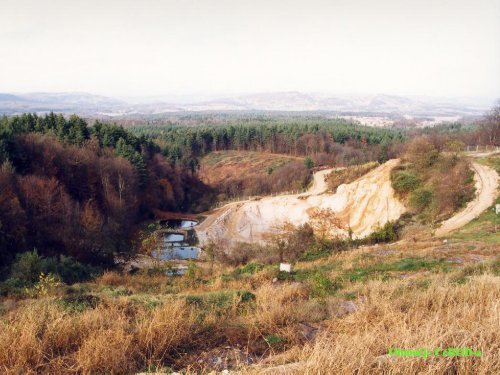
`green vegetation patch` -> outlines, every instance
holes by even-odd
[[[369,279],[381,278],[382,280],[386,280],[392,277],[391,273],[396,272],[415,272],[421,270],[433,270],[448,271],[450,267],[444,260],[439,260],[420,258],[405,258],[392,263],[379,263],[367,266],[368,267],[358,267],[343,273],[342,278],[352,282],[365,281]]]
[[[240,275],[245,274],[252,275],[261,270],[265,268],[265,265],[259,263],[251,262],[243,266],[236,268],[233,273],[236,275]]]
[[[92,309],[97,307],[101,301],[100,297],[90,294],[80,294],[76,295],[69,295],[64,297],[56,302],[65,309],[72,312],[81,312],[88,309]]]
[[[213,292],[201,294],[189,295],[185,297],[186,303],[205,309],[225,309],[229,307],[235,303],[247,303],[251,301],[255,300],[255,295],[249,291],[243,290],[231,291],[233,290],[226,290],[228,291]]]
[[[489,157],[477,159],[478,162],[482,164],[486,165],[492,168],[498,173],[500,174],[500,153]]]
[[[463,284],[467,282],[470,278],[474,276],[478,276],[486,273],[490,273],[496,276],[500,276],[500,259],[494,259],[496,260],[482,262],[466,266],[462,268],[456,273],[452,279],[452,281],[459,284]]]
[[[500,203],[500,197],[498,197],[493,205],[483,212],[483,213],[460,229],[453,233],[450,238],[454,240],[467,241],[480,241],[493,244],[497,244],[500,243],[500,215],[495,213],[495,205]]]
[[[407,170],[395,170],[391,175],[391,179],[392,185],[394,189],[399,195],[406,194],[413,191],[419,187],[422,181],[415,171]]]

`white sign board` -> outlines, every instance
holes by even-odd
[[[500,204],[496,204],[495,208],[496,214],[500,214]]]
[[[285,272],[286,272],[290,273],[291,271],[291,264],[285,263],[280,263],[280,271]]]

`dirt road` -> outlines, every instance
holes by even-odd
[[[476,190],[476,197],[467,205],[465,209],[449,219],[443,222],[439,228],[435,231],[435,236],[440,237],[444,236],[455,230],[460,228],[476,218],[480,214],[494,203],[498,193],[498,174],[491,168],[475,162],[471,162],[475,173],[474,177]]]
[[[313,175],[313,182],[309,189],[304,193],[301,195],[314,195],[324,193],[327,189],[327,183],[325,179],[327,175],[331,173],[334,169],[324,169],[326,170],[321,170],[317,172]],[[341,169],[343,168],[339,168],[337,169]]]

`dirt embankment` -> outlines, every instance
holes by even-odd
[[[339,234],[346,235],[349,225],[355,237],[362,237],[368,235],[378,226],[384,225],[388,221],[397,220],[406,210],[402,203],[396,198],[390,182],[390,172],[398,164],[400,160],[391,160],[350,184],[340,185],[335,194],[324,193],[327,189],[325,177],[331,170],[320,171],[315,174],[313,184],[307,193],[265,198],[259,200],[240,202],[228,205],[216,211],[203,223],[197,229],[198,236],[202,244],[208,241],[223,238],[233,241],[255,242],[263,240],[265,234],[271,231],[278,225],[288,222],[295,225],[300,225],[309,221],[311,211],[316,208],[323,209],[331,209],[340,220],[343,228],[338,229]]]
[[[474,180],[475,180],[476,194],[475,198],[470,202],[468,204],[465,209],[449,219],[443,222],[439,228],[435,231],[435,236],[442,237],[455,230],[460,228],[476,218],[480,214],[494,203],[498,193],[498,174],[491,168],[475,162],[471,162],[475,173]]]

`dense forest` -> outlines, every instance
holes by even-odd
[[[116,125],[96,123],[90,128],[82,118],[72,115],[68,120],[61,115],[50,114],[45,116],[27,114],[22,116],[0,119],[0,270],[13,261],[16,254],[35,249],[44,256],[68,255],[82,262],[104,265],[112,263],[113,254],[131,252],[135,232],[142,221],[152,218],[156,210],[164,210],[190,212],[206,209],[210,203],[213,195],[210,189],[186,168],[163,157],[158,146],[143,136],[138,137]]]
[[[173,125],[161,126],[145,125],[130,128],[133,132],[142,136],[147,133],[162,147],[164,155],[173,160],[185,160],[193,169],[197,167],[195,159],[213,151],[230,150],[260,151],[295,156],[312,156],[318,164],[334,163],[338,165],[355,164],[371,160],[387,160],[392,150],[404,140],[404,133],[400,130],[376,128],[357,125],[341,119],[328,119],[319,117],[303,118],[252,118],[245,119],[234,118],[234,121],[223,125],[202,123],[197,126],[181,126]]]
[[[299,114],[295,115],[237,113],[205,114],[192,114],[178,115],[167,121],[157,120],[145,125],[128,126],[127,128],[138,136],[149,136],[160,146],[165,156],[176,161],[181,161],[193,169],[197,169],[197,158],[213,151],[233,150],[260,151],[294,156],[311,157],[318,164],[352,165],[377,160],[381,162],[401,154],[402,143],[415,136],[427,135],[436,139],[452,137],[459,139],[467,145],[498,145],[499,141],[498,119],[500,110],[496,107],[481,120],[468,124],[454,123],[440,126],[421,128],[381,128],[359,125],[358,123],[338,118],[329,118],[324,116]]]

